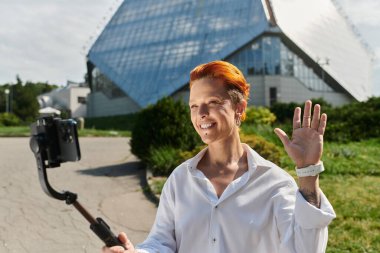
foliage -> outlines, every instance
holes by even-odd
[[[380,118],[380,97],[373,97],[364,102],[356,102],[328,111],[328,123],[325,138],[330,141],[346,142],[363,140],[375,137],[380,137],[380,130],[379,126]]]
[[[88,128],[92,128],[106,130],[112,129],[115,130],[123,130],[132,131],[134,125],[138,115],[137,113],[132,113],[134,114],[121,115],[109,116],[105,117],[101,117],[85,118],[85,127]]]
[[[149,187],[150,192],[151,192],[156,195],[160,195],[162,191],[162,189],[165,183],[167,178],[165,177],[153,177],[148,180]]]
[[[259,154],[266,159],[276,164],[280,164],[282,154],[280,149],[274,144],[267,141],[263,138],[259,136],[251,134],[252,135],[247,135],[241,134],[241,140],[242,142],[247,144],[248,145]]]
[[[208,146],[206,145],[199,145],[197,146],[193,149],[189,151],[183,151],[179,153],[181,161],[185,161],[195,156],[196,155],[202,150]]]
[[[252,106],[247,108],[246,113],[246,119],[243,124],[262,124],[271,125],[276,119],[276,117],[268,108],[259,106],[259,107]]]
[[[274,126],[261,124],[246,124],[242,123],[241,128],[242,133],[249,135],[252,134],[263,137],[266,140],[280,147],[282,147],[282,145],[281,141],[275,133],[274,130],[275,126],[276,127],[280,128],[290,135],[292,130],[292,128],[291,124],[287,123],[288,124],[275,124]]]
[[[293,102],[287,103],[278,102],[276,103],[275,103],[270,107],[270,111],[275,114],[278,123],[283,123],[292,122],[295,107],[299,107],[303,108],[304,107],[304,103],[297,103]],[[313,105],[318,104],[320,104],[323,111],[329,111],[332,107],[332,105],[327,102],[322,98],[318,98],[316,99],[311,99]]]
[[[372,139],[359,142],[352,142],[344,144],[342,143],[325,142],[324,153],[322,159],[326,165],[326,170],[325,174],[346,175],[351,175],[360,176],[365,175],[380,176],[380,160],[378,159],[380,143],[380,138]]]
[[[181,163],[180,154],[179,156],[180,151],[179,150],[169,146],[164,146],[157,148],[151,147],[149,154],[146,159],[146,162],[148,167],[151,171],[154,176],[169,176],[174,169]]]
[[[190,115],[188,107],[182,101],[175,101],[171,98],[167,97],[160,100],[154,105],[149,106],[141,111],[138,115],[134,126],[132,132],[131,147],[132,153],[139,157],[142,161],[146,162],[149,157],[151,148],[170,147],[181,150],[191,150],[200,142],[200,138],[193,128],[189,115]]]
[[[20,120],[15,114],[11,113],[1,113],[0,116],[0,126],[16,126],[20,125]]]
[[[326,131],[324,137],[326,141],[343,142],[358,141],[367,139],[380,137],[380,129],[378,125],[380,121],[380,97],[373,97],[364,102],[355,102],[339,107],[333,107],[322,99],[312,100],[314,104],[318,103],[322,106],[322,111],[328,115],[328,121]],[[273,113],[275,113],[278,122],[283,123],[287,122],[291,124],[293,116],[294,108],[298,106],[302,108],[303,104],[289,103],[277,103],[270,108]]]
[[[17,80],[15,84],[10,83],[2,85],[0,89],[0,111],[5,111],[5,102],[6,100],[4,91],[7,89],[10,91],[9,96],[9,110],[13,113],[20,119],[22,123],[29,123],[35,120],[38,115],[39,105],[37,100],[37,96],[44,93],[48,92],[58,87],[59,86],[48,84],[49,83],[37,82],[38,83],[29,82],[23,83],[19,76],[17,76]]]

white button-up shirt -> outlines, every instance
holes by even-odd
[[[175,169],[169,177],[163,188],[155,221],[148,237],[143,243],[136,246],[138,253],[175,253],[246,253],[250,252],[267,253],[304,253],[325,252],[328,238],[327,226],[335,216],[334,209],[321,191],[321,205],[319,209],[308,203],[299,192],[296,182],[289,174],[274,164],[264,159],[244,143],[244,148],[247,152],[248,166],[247,172],[229,184],[220,197],[218,198],[213,185],[196,166],[204,154],[207,148]]]

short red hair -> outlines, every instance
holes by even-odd
[[[230,63],[223,61],[214,61],[199,65],[193,69],[190,73],[190,90],[193,82],[200,79],[209,77],[210,78],[214,78],[223,80],[225,85],[226,85],[228,90],[236,91],[241,94],[244,99],[248,101],[250,86],[247,82],[243,74],[237,67]],[[242,116],[242,120],[246,119],[245,118],[245,111]]]

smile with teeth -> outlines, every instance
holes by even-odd
[[[213,126],[215,124],[213,123],[202,123],[204,124],[200,124],[200,128],[203,129],[207,129]]]

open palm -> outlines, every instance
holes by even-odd
[[[295,163],[298,168],[305,167],[319,162],[321,158],[323,150],[323,135],[326,127],[327,119],[327,115],[325,114],[320,115],[321,108],[319,104],[315,104],[313,114],[311,117],[311,111],[312,103],[309,99],[305,104],[302,123],[301,126],[301,108],[295,108],[293,119],[293,129],[292,138],[290,139],[284,131],[278,128],[275,129],[275,132],[282,142],[286,151],[289,156]]]

